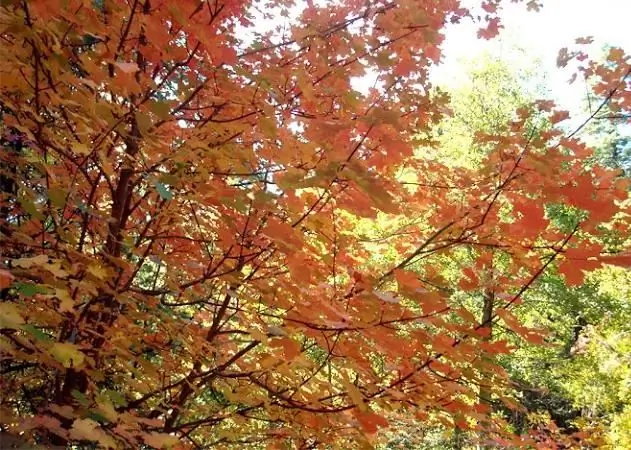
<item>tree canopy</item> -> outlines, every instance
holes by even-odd
[[[419,0],[317,2],[216,0],[7,0],[0,3],[0,95],[2,146],[0,153],[1,429],[34,443],[85,448],[365,448],[413,444],[400,438],[411,430],[448,430],[454,445],[499,446],[503,448],[567,448],[605,442],[590,424],[537,413],[537,367],[558,342],[588,357],[564,365],[556,360],[545,384],[574,393],[573,404],[609,414],[620,442],[629,442],[628,331],[624,313],[606,315],[630,307],[611,285],[630,286],[630,267],[628,181],[620,170],[619,154],[589,148],[580,136],[604,111],[628,121],[631,99],[629,55],[613,47],[602,60],[587,55],[584,37],[559,53],[559,65],[574,64],[573,71],[589,80],[596,102],[587,121],[572,130],[563,124],[570,115],[548,100],[513,88],[510,72],[498,67],[476,73],[489,95],[458,96],[430,85],[429,72],[439,62],[446,23],[477,20],[480,39],[492,39],[499,31],[498,0],[483,1],[479,15],[450,0]],[[610,400],[595,407],[585,388],[591,369],[610,367],[600,387]],[[369,72],[378,77],[366,94],[352,86]],[[547,323],[541,311],[563,318],[560,323]],[[529,0],[522,7],[537,10],[540,2]],[[577,373],[570,384],[563,384],[566,373]],[[590,340],[581,344],[573,332]]]

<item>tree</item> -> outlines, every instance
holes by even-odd
[[[564,427],[590,429],[591,435],[600,435],[609,448],[628,448],[629,427],[624,407],[628,402],[628,394],[624,387],[628,380],[628,363],[619,351],[627,346],[626,337],[630,321],[628,295],[630,271],[609,266],[591,273],[584,283],[569,287],[558,273],[551,272],[542,277],[541,282],[527,294],[518,315],[523,321],[546,327],[549,331],[546,347],[531,345],[522,346],[516,353],[503,358],[503,364],[518,384],[524,405],[530,413],[537,411],[553,417],[556,423]],[[596,120],[587,123],[583,130],[584,137],[594,148],[594,160],[618,170],[620,178],[625,176],[626,157],[622,151],[625,145],[625,111],[611,112],[601,87],[600,95],[589,95],[586,114]],[[622,215],[615,225],[610,223],[596,243],[603,247],[603,253],[615,253],[628,246],[628,234],[624,226],[629,217]],[[616,64],[609,58],[596,58],[610,71]],[[587,77],[586,84],[592,88],[601,81],[598,76]],[[516,426],[524,425],[528,418],[520,413],[516,418]],[[611,54],[608,48],[604,55]]]
[[[523,303],[516,312],[521,321],[551,330],[545,346],[524,343],[519,338],[514,340],[511,331],[495,326],[488,326],[494,338],[507,341],[519,350],[501,356],[500,362],[516,385],[516,395],[527,409],[525,413],[513,411],[505,416],[516,430],[524,431],[538,417],[552,417],[560,427],[577,430],[575,424],[582,422],[590,425],[590,433],[596,432],[594,426],[607,427],[612,419],[607,415],[581,417],[581,400],[573,392],[587,392],[597,384],[592,380],[598,364],[587,360],[583,354],[570,354],[588,324],[607,323],[612,314],[625,324],[625,295],[621,294],[616,301],[597,293],[600,288],[597,276],[584,286],[566,286],[563,277],[553,270],[547,270],[522,298]],[[476,143],[476,135],[481,132],[501,134],[511,122],[516,110],[528,107],[534,96],[527,88],[534,85],[535,76],[527,71],[514,72],[501,62],[475,55],[466,66],[470,72],[464,74],[469,82],[448,93],[455,100],[449,103],[453,113],[436,127],[438,145],[420,150],[449,166],[475,166],[480,164],[489,148],[485,143]],[[443,262],[435,261],[433,267],[449,280],[446,286],[451,286],[450,306],[463,305],[484,321],[484,317],[492,312],[494,305],[493,296],[486,292],[457,286],[464,270],[469,270],[478,244],[469,245],[469,250],[463,242],[462,250]],[[458,430],[449,438],[449,427],[441,426],[434,428],[412,424],[411,431],[402,433],[397,429],[392,432],[391,445],[412,445],[408,448],[460,448],[472,435]],[[596,408],[604,404],[624,404],[624,394],[618,400],[616,390],[611,390],[610,400],[604,401],[603,395],[592,396],[591,401]],[[493,271],[502,270],[502,249],[488,248],[489,261],[495,260]],[[559,224],[567,221],[562,210],[550,206],[545,215]],[[540,133],[548,129],[545,123],[532,114],[529,126]],[[613,243],[621,239],[615,232],[600,241],[611,251]],[[506,408],[486,398],[485,402],[493,408],[494,413],[508,412]],[[477,277],[489,277],[489,270],[474,270]],[[601,376],[603,388],[609,382]],[[484,390],[480,388],[480,398],[484,399]],[[598,354],[598,345],[594,345],[594,351]],[[379,237],[379,230],[372,238]]]
[[[528,120],[534,110],[554,124],[566,116],[549,102],[539,101],[520,111],[502,133],[477,136],[490,150],[481,167],[454,169],[414,154],[420,138],[442,116],[447,99],[430,93],[428,69],[439,60],[442,24],[468,16],[455,2],[349,2],[320,6],[308,1],[298,18],[267,32],[256,32],[255,3],[235,1],[8,1],[2,3],[1,96],[4,140],[20,143],[20,151],[2,151],[2,250],[2,424],[40,443],[96,445],[115,448],[162,447],[364,447],[398,415],[480,430],[485,439],[522,446],[536,445],[541,436],[513,435],[505,422],[476,401],[482,381],[487,396],[510,404],[508,379],[492,356],[510,351],[503,341],[486,341],[491,322],[500,322],[524,339],[539,342],[541,335],[520,323],[510,309],[562,255],[575,261],[563,270],[575,280],[599,253],[589,241],[614,214],[627,189],[606,170],[585,171],[582,162],[590,153],[575,137],[552,127],[539,133]],[[495,309],[483,322],[463,305],[451,303],[444,278],[432,266],[471,246],[477,248],[461,281],[464,291],[493,291]],[[382,215],[393,223],[423,217],[385,240],[402,256],[385,269],[375,272],[368,262],[372,249],[354,230],[358,220]],[[548,223],[543,203],[582,210],[570,228]],[[369,69],[378,72],[379,86],[364,97],[351,89],[351,81]],[[271,1],[260,5],[264,17],[292,16],[294,3]],[[504,256],[497,277],[480,277],[490,258],[485,248],[499,248]],[[496,2],[485,2],[483,38],[497,33]],[[415,184],[400,181],[400,171],[413,171]],[[621,101],[615,89],[608,100]],[[618,71],[606,76],[612,84]]]
[[[451,114],[443,119],[433,130],[433,135],[439,144],[433,150],[438,152],[438,159],[450,166],[465,166],[480,165],[490,146],[477,142],[476,137],[477,133],[498,134],[505,132],[519,108],[528,108],[533,101],[545,95],[545,90],[536,69],[536,61],[531,61],[523,50],[516,48],[513,51],[520,55],[521,67],[516,67],[485,53],[472,55],[460,64],[469,72],[461,75],[466,81],[456,88],[445,87],[450,99]],[[539,129],[533,121],[534,115],[528,125]]]

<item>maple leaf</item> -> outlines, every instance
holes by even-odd
[[[9,272],[5,270],[0,269],[0,289],[5,289],[9,287],[12,283],[14,279],[14,276]]]
[[[133,73],[138,71],[139,69],[138,65],[136,63],[122,62],[117,62],[116,65],[119,69],[125,73]]]
[[[412,272],[404,270],[396,269],[394,273],[396,279],[400,286],[406,289],[414,291],[418,289],[422,288],[422,284],[419,280],[418,275]]]
[[[359,422],[364,431],[369,434],[373,434],[377,432],[381,428],[388,427],[389,423],[386,419],[379,415],[371,411],[363,412],[359,410],[355,410],[355,416]]]
[[[177,437],[162,433],[152,433],[143,436],[143,439],[146,444],[154,448],[159,449],[168,449],[172,448],[178,444],[179,440]]]
[[[80,155],[87,155],[91,152],[90,151],[89,147],[85,144],[81,143],[74,143],[72,147],[73,152],[74,152]]]
[[[161,198],[165,200],[172,200],[173,198],[173,194],[167,187],[164,183],[158,182],[156,184],[156,189]]]
[[[569,112],[565,111],[555,111],[550,117],[550,121],[554,124],[560,122],[569,118]]]
[[[0,327],[3,328],[13,329],[18,328],[25,323],[24,319],[21,314],[17,306],[10,303],[1,302],[0,305]]]
[[[624,51],[620,48],[616,47],[614,47],[609,50],[609,52],[607,56],[608,61],[615,62],[621,61],[625,59],[625,55]]]
[[[500,24],[500,18],[494,17],[489,20],[486,28],[478,30],[477,34],[478,38],[481,38],[489,40],[495,37],[499,34],[501,28],[504,26]]]
[[[599,260],[607,264],[617,265],[623,267],[631,267],[631,252],[623,252],[619,254],[607,255],[603,255],[599,257]]]
[[[381,300],[385,302],[392,303],[399,303],[400,300],[393,295],[393,293],[385,292],[381,292],[375,291],[374,294],[376,296]]]
[[[481,6],[484,10],[489,13],[495,13],[497,10],[497,3],[494,1],[484,1]]]
[[[74,301],[66,289],[56,289],[54,295],[60,300],[59,309],[61,312],[72,311],[74,306]]]
[[[52,345],[49,350],[52,356],[60,362],[65,368],[81,368],[85,360],[85,356],[76,345],[68,343],[63,343],[59,342]]]
[[[20,258],[13,261],[13,264],[18,267],[29,268],[35,266],[41,266],[47,264],[49,260],[48,256],[44,254],[42,254],[32,257]]]
[[[78,419],[73,422],[72,428],[70,430],[70,439],[81,440],[95,441],[105,448],[119,448],[115,440],[99,428],[98,423],[90,419]]]

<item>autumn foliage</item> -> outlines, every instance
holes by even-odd
[[[584,165],[591,155],[576,134],[555,125],[567,116],[545,100],[519,111],[500,133],[477,137],[489,150],[482,168],[454,169],[432,159],[430,129],[448,110],[448,99],[430,89],[427,71],[439,61],[443,25],[470,16],[455,0],[347,1],[331,3],[165,0],[8,0],[0,8],[0,72],[2,148],[0,170],[2,421],[9,431],[44,444],[93,441],[106,448],[231,448],[276,448],[357,447],[376,442],[382,429],[402,420],[424,421],[476,432],[480,438],[518,447],[581,438],[556,432],[552,423],[541,435],[511,435],[504,420],[489,413],[495,403],[518,407],[510,396],[510,381],[493,358],[512,350],[505,340],[493,338],[493,326],[499,324],[526,340],[544,343],[544,334],[521,323],[512,312],[544,270],[560,270],[571,284],[606,260],[595,238],[612,228],[626,233],[628,223],[614,219],[628,190],[615,172]],[[608,103],[631,108],[624,54],[613,54],[607,66],[584,65]],[[384,224],[382,243],[397,250],[397,260],[386,267],[374,262],[375,245],[356,231],[358,221],[379,218]],[[456,284],[444,278],[438,267],[467,247],[473,256]],[[485,315],[451,299],[454,289],[481,293]],[[568,228],[551,223],[548,204],[582,212]],[[485,2],[480,37],[489,38],[497,31],[496,2]],[[371,70],[379,80],[366,96],[352,89],[351,82]],[[302,6],[298,19],[261,29],[261,13],[277,18],[293,14]],[[533,126],[532,115],[541,118],[541,127]],[[608,261],[625,263],[624,253]]]

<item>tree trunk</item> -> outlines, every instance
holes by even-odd
[[[492,322],[494,307],[494,293],[488,290],[484,295],[481,323],[482,329],[488,329],[488,331],[483,338],[483,341],[488,342],[492,340]],[[490,409],[492,405],[491,400],[491,393],[488,384],[491,381],[483,379],[480,387],[478,403],[486,405]],[[483,443],[489,439],[485,432],[480,432],[480,442],[478,445],[478,449],[483,450],[493,448],[489,446]],[[484,358],[488,358],[488,356],[484,356]]]

